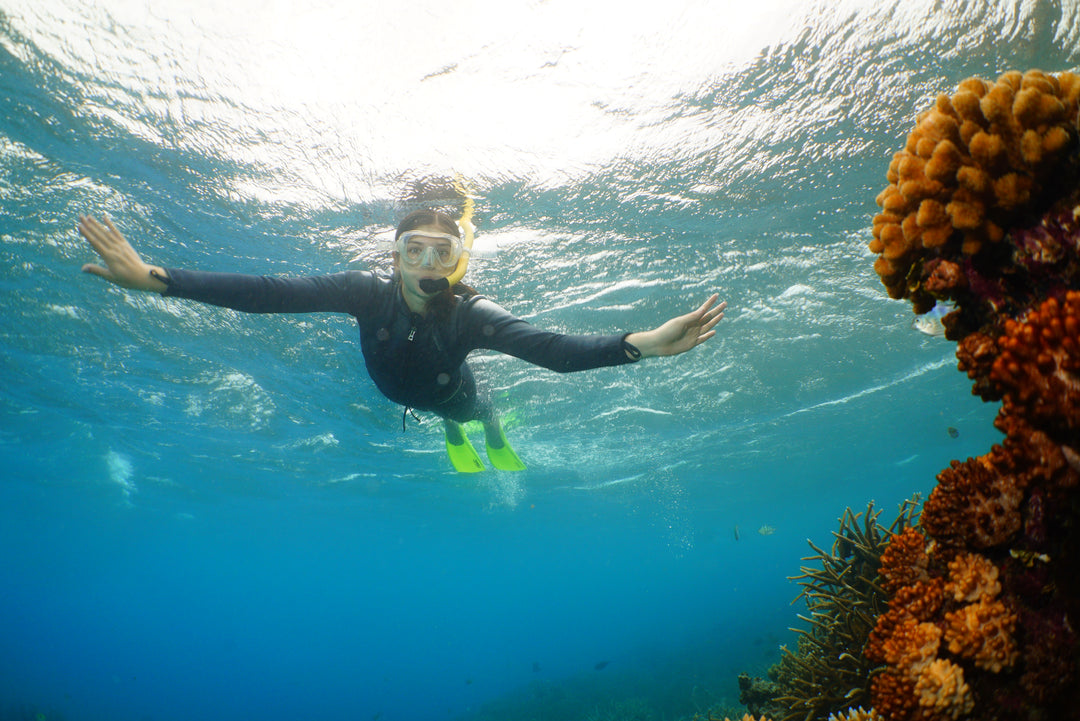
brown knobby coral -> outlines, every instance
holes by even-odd
[[[1080,76],[1067,72],[1054,75],[1031,69],[1028,73],[1007,72],[991,83],[974,77],[963,81],[953,95],[940,95],[932,108],[920,114],[903,150],[896,153],[887,171],[888,186],[876,198],[883,211],[874,218],[871,251],[879,255],[874,267],[892,298],[911,298],[917,312],[925,312],[940,300],[956,300],[980,291],[981,276],[993,273],[993,268],[1007,262],[1006,230],[1022,224],[1028,214],[1041,212],[1059,196],[1061,177],[1075,175]]]

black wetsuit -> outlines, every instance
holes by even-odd
[[[460,297],[444,323],[412,312],[405,303],[398,280],[371,272],[352,271],[297,279],[168,269],[168,288],[164,295],[185,298],[246,312],[267,313],[339,312],[354,315],[359,325],[362,350],[371,379],[387,398],[408,408],[426,410],[456,421],[488,420],[493,412],[486,398],[478,395],[475,381],[465,359],[475,349],[492,349],[561,373],[630,363],[624,345],[625,335],[564,335],[540,330],[481,296]]]

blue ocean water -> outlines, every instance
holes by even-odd
[[[500,718],[589,718],[636,699],[657,719],[676,719],[737,696],[738,672],[764,673],[797,622],[793,583],[809,539],[826,545],[842,511],[874,503],[890,521],[900,500],[929,489],[948,460],[984,453],[999,436],[990,425],[996,409],[973,398],[947,341],[914,330],[909,306],[886,299],[865,246],[887,164],[921,108],[971,74],[991,78],[1008,69],[1075,70],[1080,61],[1080,8],[1076,2],[837,2],[680,0],[637,9],[605,0],[477,1],[465,9],[419,0],[404,3],[120,2],[6,0],[0,25],[0,719],[467,719],[498,705]],[[645,330],[719,292],[730,306],[716,339],[682,357],[562,376],[508,358],[482,354],[472,359],[506,416],[508,433],[530,470],[462,476],[450,471],[436,419],[407,420],[367,380],[352,319],[332,316],[258,317],[120,290],[78,271],[94,255],[73,230],[78,213],[108,214],[147,258],[166,266],[270,274],[306,274],[388,266],[388,235],[416,189],[438,188],[459,172],[477,193],[478,250],[466,280],[510,310],[545,328],[576,333]]]

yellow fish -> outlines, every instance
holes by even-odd
[[[771,535],[775,532],[775,528],[771,526],[766,524],[761,526],[758,530],[758,534],[765,536]]]

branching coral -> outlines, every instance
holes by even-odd
[[[882,721],[881,717],[872,709],[866,710],[859,707],[843,712],[832,714],[828,717],[828,721]]]
[[[885,607],[885,593],[879,584],[881,555],[889,539],[910,526],[917,506],[917,499],[903,503],[897,517],[888,528],[878,522],[879,513],[870,503],[865,514],[846,510],[834,535],[834,543],[828,552],[810,543],[815,555],[804,559],[821,567],[803,566],[801,575],[795,578],[804,589],[798,598],[805,598],[809,615],[799,617],[810,625],[808,629],[795,629],[800,634],[797,653],[785,649],[780,662],[774,669],[779,692],[775,700],[789,711],[780,721],[810,721],[869,702],[869,681],[873,665],[863,652],[876,617]]]
[[[938,300],[962,301],[977,297],[986,305],[968,303],[965,332],[957,332],[954,317],[952,339],[976,329],[1005,303],[1007,289],[987,279],[998,274],[1001,266],[1013,264],[1006,229],[1018,227],[1033,213],[1039,213],[1059,197],[1062,180],[1076,178],[1077,117],[1080,104],[1080,76],[1068,72],[1054,75],[1033,71],[1005,73],[994,83],[975,78],[963,81],[952,96],[940,95],[932,108],[920,114],[903,150],[895,154],[887,174],[889,185],[876,199],[883,211],[874,218],[871,251],[879,255],[874,267],[892,298],[910,298],[919,313],[931,309]],[[1043,252],[1047,244],[1037,244],[1028,257],[1042,264],[1056,254]]]

